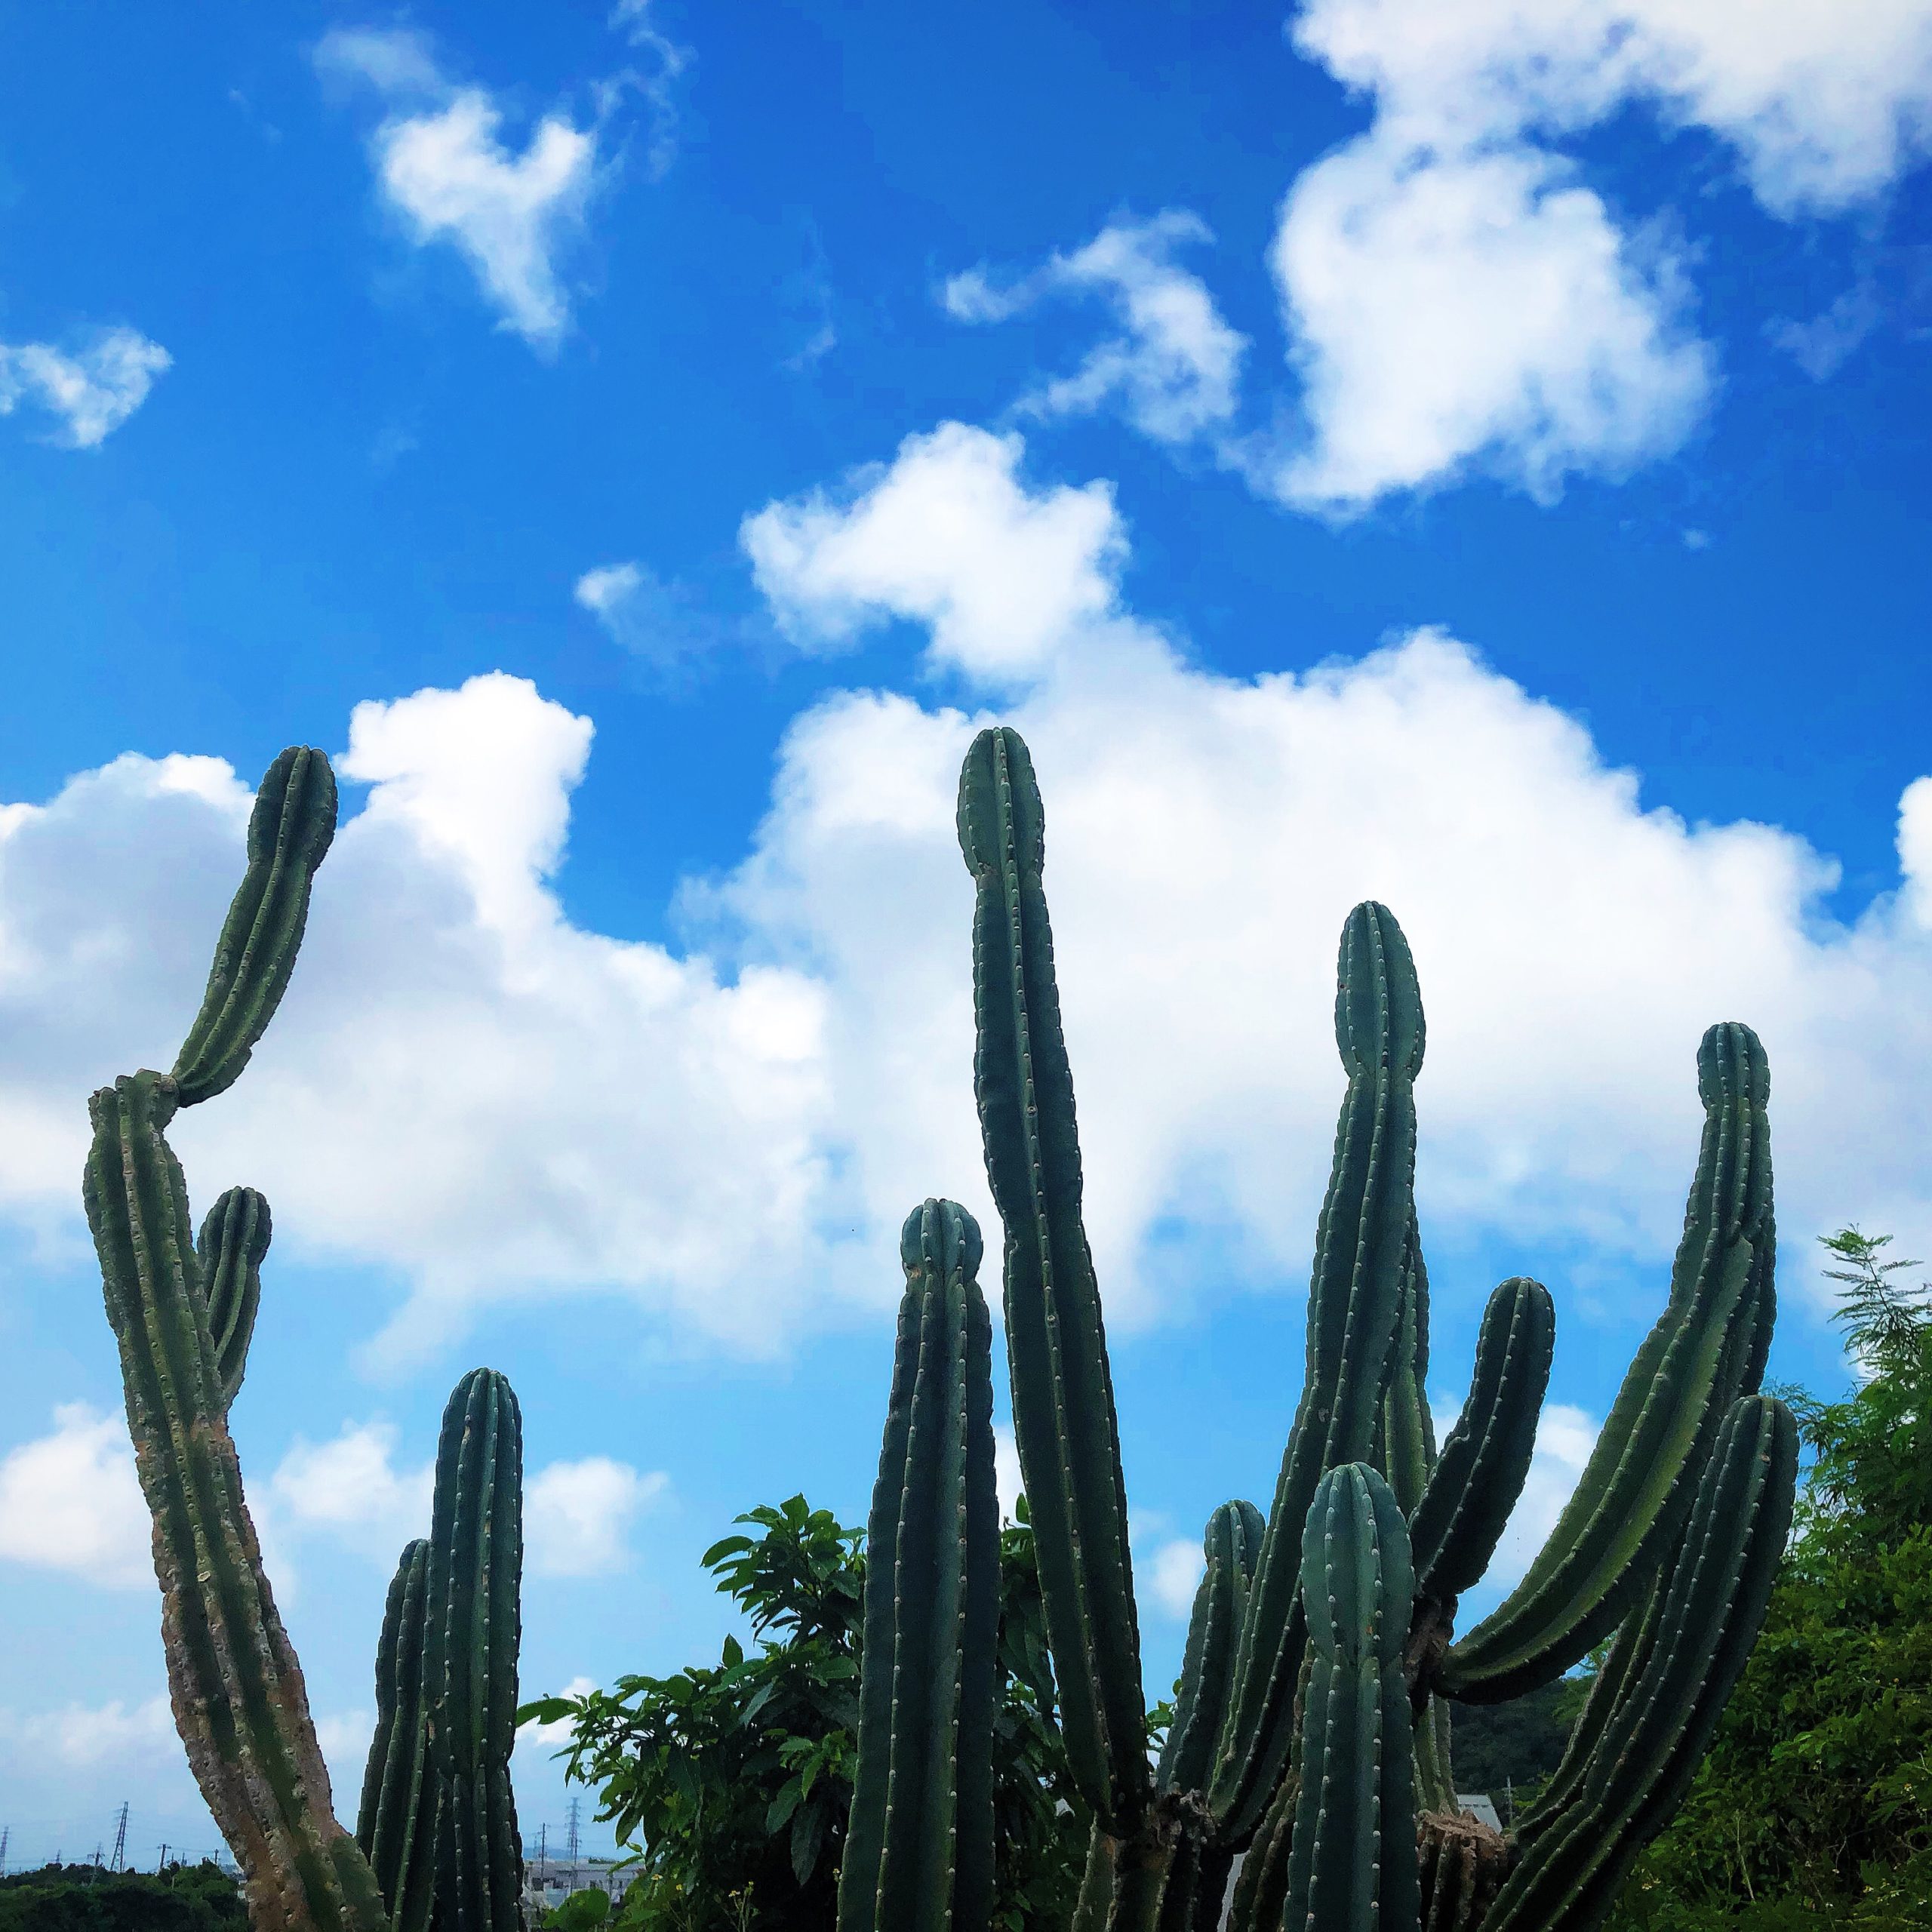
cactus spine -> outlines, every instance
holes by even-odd
[[[165,1134],[177,1108],[220,1093],[238,1074],[285,988],[306,910],[310,883],[334,829],[334,781],[321,753],[295,749],[271,766],[251,820],[248,869],[224,928],[206,998],[174,1073],[125,1075],[94,1094],[83,1194],[119,1355],[138,1478],[155,1524],[154,1553],[163,1602],[163,1640],[175,1718],[198,1785],[243,1869],[252,1924],[265,1932],[376,1932],[386,1923],[381,1897],[366,1860],[332,1815],[329,1780],[316,1740],[302,1674],[264,1574],[226,1416],[245,1361],[268,1220],[238,1193],[210,1217],[200,1254],[194,1245],[185,1180]]]
[[[974,1219],[952,1201],[928,1200],[905,1222],[900,1245],[907,1285],[901,1306],[890,1404],[868,1529],[858,1768],[839,1887],[839,1932],[937,1932],[987,1924],[993,1900],[992,1737],[997,1687],[999,1529],[992,1433],[991,1322],[977,1278],[983,1242]]]
[[[438,1450],[427,1574],[423,1672],[429,1737],[440,1780],[436,1922],[454,1932],[518,1932],[521,1854],[509,1767],[515,1739],[520,1622],[521,1441],[520,1409],[507,1380],[495,1371],[479,1367],[458,1383],[445,1409]]]
[[[1358,906],[1343,931],[1334,1020],[1346,1084],[1312,1272],[1304,1380],[1266,1528],[1244,1505],[1217,1512],[1167,1751],[1151,1781],[1137,1738],[1141,1697],[1118,1433],[1099,1295],[1081,1217],[1081,1170],[1043,884],[1044,811],[1026,746],[1005,728],[980,734],[961,774],[959,840],[974,886],[975,1085],[989,1178],[1005,1228],[1004,1294],[1016,1438],[1038,1538],[1041,1584],[1075,1784],[1097,1817],[1075,1932],[1201,1932],[1217,1924],[1229,1858],[1247,1851],[1231,1902],[1235,1932],[1418,1925],[1439,1932],[1529,1932],[1549,1900],[1580,1927],[1613,1887],[1627,1847],[1660,1827],[1680,1795],[1755,1631],[1795,1481],[1775,1405],[1753,1404],[1774,1317],[1774,1244],[1764,1055],[1748,1027],[1713,1026],[1698,1054],[1706,1126],[1666,1310],[1633,1364],[1574,1498],[1519,1588],[1467,1638],[1454,1641],[1457,1602],[1488,1563],[1525,1477],[1554,1348],[1554,1303],[1533,1280],[1505,1281],[1485,1313],[1469,1398],[1438,1455],[1427,1403],[1429,1287],[1414,1198],[1416,1081],[1425,1046],[1422,1004],[1407,941],[1386,907]],[[1526,1823],[1520,1849],[1453,1817],[1447,1700],[1495,1700],[1554,1678],[1620,1624],[1624,1629],[1543,1817]]]

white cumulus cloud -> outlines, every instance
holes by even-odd
[[[668,1491],[670,1479],[661,1472],[641,1473],[631,1466],[599,1455],[578,1460],[554,1462],[537,1473],[528,1485],[523,1518],[529,1567],[538,1576],[583,1577],[609,1574],[624,1569],[631,1560],[627,1538],[635,1518]]]
[[[384,1561],[392,1561],[405,1543],[429,1533],[433,1478],[432,1463],[398,1469],[395,1460],[400,1433],[392,1423],[346,1423],[334,1439],[318,1444],[298,1437],[285,1453],[270,1479],[269,1494],[276,1531],[324,1532]]]
[[[1497,1245],[1557,1294],[1564,1352],[1604,1323],[1640,1334],[1660,1306],[1700,1125],[1692,1057],[1712,1020],[1749,1020],[1770,1052],[1789,1308],[1802,1313],[1808,1235],[1856,1219],[1922,1252],[1932,1207],[1918,1149],[1932,1131],[1932,794],[1909,792],[1900,824],[1901,889],[1846,924],[1826,906],[1833,865],[1792,832],[1750,823],[1687,824],[1604,758],[1584,726],[1432,630],[1305,672],[1235,680],[1205,672],[1123,597],[1128,538],[1109,492],[1029,482],[1018,441],[953,426],[908,441],[893,462],[751,519],[745,537],[773,602],[811,643],[899,623],[1028,737],[1041,773],[1063,1016],[1080,1093],[1088,1223],[1117,1331],[1173,1319],[1238,1281],[1300,1291],[1342,1083],[1331,1032],[1335,938],[1349,905],[1374,896],[1395,909],[1416,951],[1431,1024],[1419,1093],[1425,1229]],[[686,949],[611,938],[570,919],[555,892],[591,728],[519,680],[498,675],[357,709],[343,760],[348,810],[285,1005],[238,1087],[174,1129],[197,1199],[250,1180],[274,1201],[281,1252],[378,1265],[399,1288],[383,1358],[444,1349],[488,1303],[592,1291],[628,1296],[654,1333],[766,1352],[815,1327],[888,1319],[899,1291],[892,1237],[909,1204],[949,1192],[989,1225],[971,1090],[970,897],[952,826],[956,770],[979,718],[888,690],[835,694],[795,719],[780,749],[768,812],[737,869],[686,890]],[[189,1017],[238,859],[247,790],[218,760],[124,758],[74,780],[51,801],[0,809],[0,1208],[47,1240],[71,1239],[84,1122],[75,1096],[129,1066],[165,1062]]]
[[[1287,198],[1272,257],[1300,374],[1310,440],[1272,475],[1272,486],[1297,506],[1334,509],[1358,507],[1389,491],[1434,485],[1474,466],[1549,498],[1573,472],[1619,474],[1676,447],[1701,413],[1713,382],[1711,355],[1682,321],[1682,280],[1669,260],[1642,262],[1601,200],[1555,157],[1527,147],[1445,156],[1364,138],[1306,170]]]
[[[77,1403],[57,1407],[51,1433],[19,1445],[0,1460],[0,1558],[71,1574],[115,1589],[152,1588],[152,1522],[136,1477],[134,1456],[124,1421]]]
[[[1537,130],[1571,132],[1595,124],[1629,103],[1649,107],[1669,126],[1706,128],[1737,149],[1756,193],[1774,211],[1836,209],[1878,192],[1925,151],[1932,131],[1932,9],[1922,0],[1845,0],[1827,8],[1809,0],[1758,0],[1758,4],[1700,4],[1699,0],[1306,0],[1295,26],[1296,44],[1352,86],[1372,93],[1389,131],[1410,144],[1457,146]]]
[[[860,470],[841,488],[770,506],[746,521],[741,534],[758,584],[789,637],[806,650],[837,650],[868,629],[897,617],[930,626],[930,661],[995,681],[1036,673],[1066,648],[1070,637],[1102,627],[1118,608],[1114,578],[1124,546],[1111,489],[1103,484],[1030,490],[1017,475],[1023,441],[953,422],[904,441],[892,464]]]
[[[145,401],[155,377],[172,365],[169,352],[132,328],[122,327],[100,331],[82,345],[68,350],[42,342],[0,346],[0,416],[11,414],[23,401],[30,401],[59,420],[50,439],[67,448],[96,448]]]
[[[1853,0],[1838,8],[1787,0],[1747,6],[1644,0],[1308,0],[1294,26],[1297,47],[1374,103],[1372,127],[1302,174],[1286,198],[1271,259],[1303,394],[1301,441],[1284,457],[1251,451],[1250,475],[1294,505],[1346,513],[1392,492],[1433,487],[1471,472],[1497,475],[1547,499],[1570,474],[1618,475],[1680,445],[1713,394],[1714,355],[1694,331],[1685,269],[1656,232],[1632,232],[1557,146],[1629,107],[1646,109],[1664,128],[1700,128],[1731,147],[1760,202],[1778,216],[1838,213],[1877,193],[1924,154],[1932,130],[1932,8],[1924,0]]]
[[[1116,220],[1072,253],[1057,254],[1022,278],[996,281],[983,266],[949,278],[941,292],[943,305],[958,320],[980,323],[1005,321],[1052,298],[1088,297],[1103,301],[1112,312],[1118,331],[1091,349],[1075,369],[1029,390],[1017,406],[1022,413],[1043,416],[1084,414],[1112,404],[1146,434],[1164,442],[1183,443],[1225,426],[1234,414],[1246,339],[1224,321],[1205,283],[1175,259],[1180,248],[1212,241],[1205,223],[1186,211],[1169,211],[1146,221]]]
[[[417,245],[445,243],[460,252],[506,328],[542,351],[552,350],[570,325],[570,300],[561,278],[561,262],[579,236],[597,174],[601,123],[581,126],[560,109],[541,115],[520,149],[504,143],[503,107],[486,88],[457,85],[446,77],[426,38],[406,30],[333,30],[318,46],[315,60],[325,74],[355,76],[382,96],[386,112],[371,139],[371,155],[383,197]]]
[[[1183,1538],[1168,1540],[1157,1546],[1142,1572],[1151,1601],[1170,1619],[1185,1620],[1191,1614],[1195,1598],[1206,1565],[1201,1541]]]

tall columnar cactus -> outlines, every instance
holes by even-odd
[[[336,807],[333,777],[321,753],[297,749],[282,753],[266,776],[250,823],[247,872],[225,925],[206,996],[173,1072],[126,1075],[93,1095],[84,1195],[119,1355],[137,1473],[152,1517],[168,1671],[176,1721],[204,1796],[242,1866],[257,1932],[377,1932],[385,1922],[381,1898],[366,1860],[333,1816],[328,1775],[315,1740],[303,1677],[264,1574],[226,1418],[245,1355],[268,1217],[217,1212],[196,1251],[183,1172],[165,1137],[176,1110],[223,1091],[241,1070],[285,987],[305,918],[312,877],[332,837]]]
[[[127,1075],[94,1094],[83,1193],[119,1355],[137,1475],[152,1516],[166,1661],[175,1719],[202,1793],[241,1866],[255,1932],[388,1932],[386,1887],[396,1894],[395,1927],[420,1932],[431,1914],[424,1847],[434,1848],[439,1787],[405,1748],[365,1805],[363,1838],[383,1875],[337,1820],[301,1672],[264,1572],[226,1418],[244,1375],[271,1232],[268,1203],[251,1188],[231,1189],[217,1201],[194,1239],[185,1180],[165,1134],[177,1109],[220,1094],[240,1075],[285,991],[306,919],[312,884],[336,826],[336,785],[324,754],[299,746],[281,753],[264,777],[248,825],[247,870],[223,925],[203,1003],[171,1072]],[[470,1582],[445,1574],[444,1629],[457,1617],[441,1706],[466,1721],[482,1712],[481,1763],[506,1766],[515,1704],[515,1558],[478,1559],[494,1515],[515,1548],[519,1457],[514,1398],[493,1383],[488,1398],[500,1446],[438,1533]],[[505,1932],[515,1923],[515,1876],[503,1859],[507,1778],[485,1779],[491,1800],[433,1910],[440,1932]],[[378,1663],[379,1736],[391,1743],[417,1722],[426,1686],[414,1665],[432,1601],[430,1546],[412,1546],[392,1591]],[[509,1911],[477,1918],[464,1891],[480,1841]],[[477,1577],[488,1607],[480,1639],[466,1623]]]
[[[1082,1217],[1080,1155],[1044,888],[1044,812],[1027,748],[1004,728],[977,737],[961,775],[958,832],[974,885],[975,1083],[989,1179],[1005,1227],[1004,1291],[1014,1420],[1075,1785],[1096,1815],[1078,1932],[1202,1932],[1220,1924],[1229,1861],[1247,1851],[1231,1902],[1236,1932],[1421,1925],[1432,1932],[1569,1932],[1588,1925],[1629,1855],[1669,1817],[1753,1637],[1795,1482],[1783,1409],[1755,1398],[1774,1316],[1774,1244],[1764,1055],[1747,1027],[1713,1026],[1697,1056],[1706,1123],[1666,1310],[1635,1361],[1577,1493],[1521,1586],[1460,1643],[1454,1620],[1495,1549],[1527,1472],[1555,1343],[1552,1298],[1527,1278],[1504,1282],[1484,1315],[1470,1394],[1439,1453],[1428,1407],[1429,1286],[1414,1204],[1415,1095],[1425,1039],[1421,1000],[1407,941],[1386,907],[1358,906],[1343,931],[1334,1020],[1347,1084],[1315,1246],[1303,1383],[1266,1528],[1244,1505],[1217,1512],[1166,1754],[1151,1778],[1137,1737],[1142,1700],[1118,1433],[1100,1303]],[[1565,1806],[1508,1844],[1454,1817],[1447,1700],[1492,1701],[1552,1680],[1620,1625],[1623,1631],[1558,1785]]]
[[[429,1543],[420,1538],[406,1546],[389,1589],[376,1664],[377,1722],[367,1762],[355,1837],[375,1872],[395,1932],[427,1932],[435,1902],[436,1841],[441,1786],[429,1746],[424,1660],[429,1603]]]
[[[906,1220],[900,1245],[906,1276],[884,1437],[868,1526],[858,1765],[838,1893],[839,1932],[940,1932],[986,1924],[993,1900],[992,1754],[999,1600],[999,1528],[992,1432],[989,1316],[977,1278],[983,1242],[973,1217],[952,1201],[928,1200]]]
[[[1301,1555],[1302,1600],[1310,1630],[1311,1666],[1300,1729],[1300,1770],[1284,1924],[1332,1932],[1412,1932],[1420,1913],[1408,1686],[1402,1662],[1415,1586],[1407,1526],[1393,1493],[1371,1468],[1351,1463],[1324,1475],[1306,1518]]]
[[[476,1369],[457,1383],[445,1410],[438,1451],[428,1563],[423,1674],[430,1743],[438,1774],[437,1924],[457,1932],[518,1932],[521,1857],[509,1766],[515,1740],[520,1626],[521,1442],[520,1409],[506,1378],[491,1369]]]
[[[1050,1644],[1057,1666],[1069,1769],[1079,1792],[1110,1833],[1125,1836],[1143,1821],[1151,1793],[1122,1466],[1098,1287],[1081,1214],[1082,1185],[1071,1072],[1061,1026],[1044,891],[1043,811],[1029,754],[1016,733],[992,730],[976,739],[962,771],[957,817],[961,845],[976,884],[973,968],[978,1034],[974,1073],[989,1186],[1004,1225],[1004,1305],[1017,1446],[1029,1494]]]

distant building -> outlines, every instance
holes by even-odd
[[[1457,1798],[1457,1806],[1463,1814],[1500,1832],[1503,1828],[1501,1820],[1491,1798],[1487,1793],[1459,1794]]]
[[[585,1857],[551,1857],[525,1860],[522,1901],[525,1923],[534,1924],[537,1911],[555,1909],[573,1893],[593,1887],[604,1891],[614,1904],[622,1898],[636,1873],[635,1866],[619,1866],[614,1860]]]

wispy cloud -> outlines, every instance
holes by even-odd
[[[984,266],[954,275],[943,285],[940,300],[955,318],[971,323],[1004,322],[1053,299],[1088,297],[1101,300],[1112,312],[1117,331],[1090,349],[1075,369],[1029,389],[1015,406],[1023,414],[1045,417],[1086,413],[1115,406],[1143,432],[1164,443],[1184,443],[1225,426],[1233,417],[1246,339],[1224,321],[1204,282],[1175,259],[1183,247],[1205,245],[1213,239],[1205,224],[1189,211],[1168,211],[1146,221],[1116,220],[1086,244],[1015,278],[996,278]]]
[[[132,328],[122,327],[100,331],[77,347],[66,350],[48,343],[0,344],[0,415],[11,414],[22,401],[31,402],[57,420],[57,426],[48,440],[75,449],[95,449],[144,402],[156,377],[173,364],[169,352]]]
[[[486,88],[451,81],[425,36],[404,30],[333,30],[318,46],[315,60],[324,75],[356,78],[376,91],[384,113],[369,141],[380,193],[417,246],[449,245],[462,254],[505,328],[544,353],[553,351],[571,325],[571,301],[562,278],[564,262],[580,236],[597,174],[603,117],[581,125],[561,108],[541,115],[520,147],[505,143],[503,107]]]

